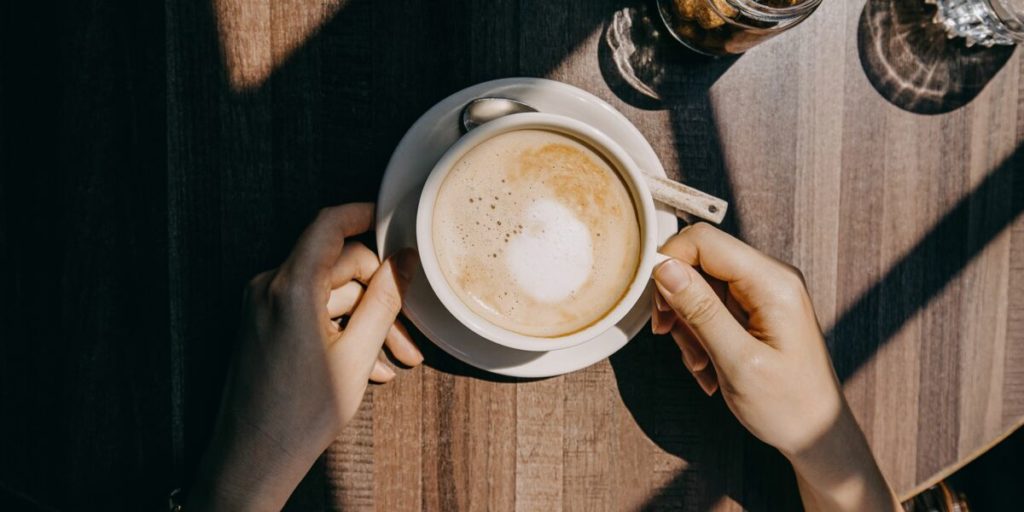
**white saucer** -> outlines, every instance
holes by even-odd
[[[389,255],[403,248],[416,246],[416,212],[421,189],[434,164],[453,142],[460,137],[458,114],[467,102],[478,97],[497,96],[520,100],[545,112],[569,116],[592,125],[619,143],[633,158],[640,167],[653,174],[665,176],[664,169],[652,148],[639,131],[620,113],[601,99],[580,89],[555,81],[533,78],[509,78],[477,84],[449,96],[422,115],[405,134],[392,155],[384,175],[377,204],[377,242],[382,255]],[[650,287],[630,313],[614,327],[588,342],[562,350],[545,352],[521,351],[495,344],[475,334],[456,320],[443,306],[430,287],[421,269],[414,278],[406,294],[403,312],[414,325],[438,346],[453,356],[471,365],[493,373],[515,377],[534,378],[563,374],[587,367],[613,354],[637,334],[650,318]],[[660,245],[677,231],[678,221],[671,209],[658,205],[658,236]]]

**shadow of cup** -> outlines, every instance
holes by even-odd
[[[933,22],[935,7],[920,0],[868,0],[859,20],[857,36],[858,52],[862,66],[872,86],[890,103],[904,110],[920,114],[939,114],[956,110],[973,100],[1006,63],[1013,51],[1013,47],[967,47],[961,38],[948,39],[944,28]]]

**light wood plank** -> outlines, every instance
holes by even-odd
[[[563,432],[565,417],[564,377],[558,377],[519,384],[516,396],[516,418],[515,507],[517,511],[547,510],[554,511],[562,510],[564,469],[563,456]]]
[[[422,456],[424,443],[422,422],[423,384],[423,367],[410,370],[395,369],[399,376],[388,385],[374,387],[373,414],[374,421],[373,438],[374,502],[376,510],[411,510],[419,508],[422,502]]]

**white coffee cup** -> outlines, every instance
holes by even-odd
[[[621,321],[640,299],[649,282],[654,266],[664,259],[657,252],[657,231],[656,208],[641,171],[630,156],[616,143],[600,131],[582,122],[563,116],[540,113],[524,113],[506,116],[488,123],[469,132],[452,145],[434,166],[422,190],[418,207],[416,233],[421,265],[432,288],[444,306],[456,319],[478,335],[498,344],[525,351],[548,351],[568,348],[593,339]],[[583,329],[563,336],[549,337],[537,337],[520,334],[496,325],[475,313],[461,301],[444,276],[435,251],[433,236],[433,217],[436,201],[442,184],[454,165],[469,151],[486,140],[508,132],[528,129],[536,129],[562,133],[579,139],[604,156],[618,171],[630,190],[640,224],[641,236],[641,252],[637,271],[624,296],[605,316]]]

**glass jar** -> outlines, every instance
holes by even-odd
[[[943,25],[950,37],[964,37],[968,47],[977,44],[988,47],[995,45],[1010,45],[1024,42],[1024,1],[1018,0],[924,0],[937,6],[936,21]]]
[[[805,19],[817,8],[821,0],[658,0],[659,13],[674,37],[689,48],[700,53],[715,56],[737,55],[743,53],[755,45],[797,25]]]

